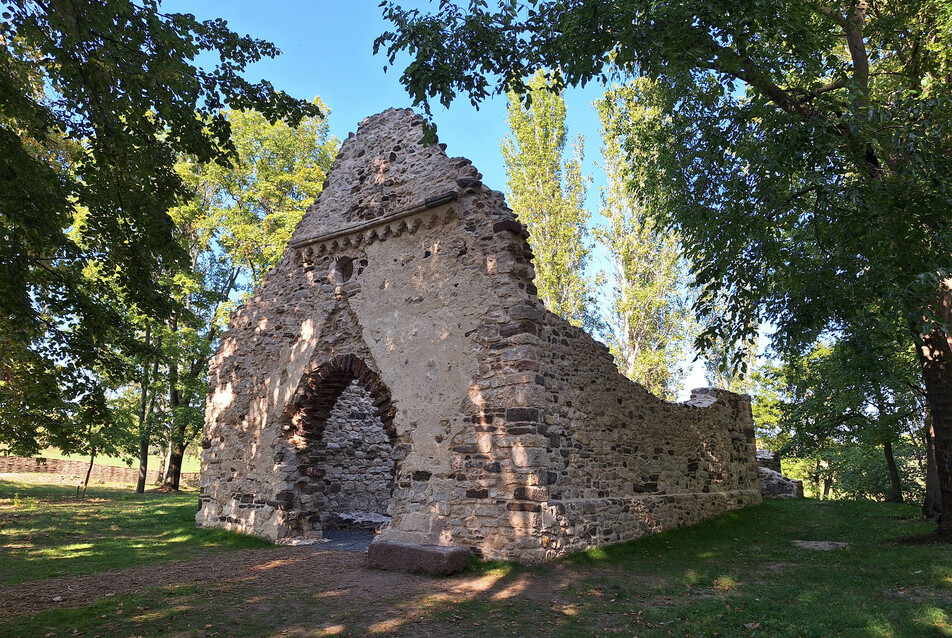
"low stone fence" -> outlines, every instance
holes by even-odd
[[[9,456],[0,456],[0,473],[28,473],[35,472],[56,474],[75,477],[80,480],[84,479],[89,466],[88,462],[72,460]],[[95,464],[90,475],[90,481],[100,483],[136,483],[138,479],[138,468],[131,467],[109,466]],[[197,486],[199,473],[181,473],[181,486]],[[153,484],[161,482],[158,470],[154,469],[148,471],[147,484]]]

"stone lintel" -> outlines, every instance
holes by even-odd
[[[368,555],[369,566],[372,568],[438,576],[447,576],[463,570],[473,553],[467,548],[417,544],[392,541],[375,541],[370,544]]]

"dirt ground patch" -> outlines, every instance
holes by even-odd
[[[251,584],[255,587],[280,589],[288,584],[310,590],[314,596],[334,596],[346,591],[349,604],[358,610],[366,604],[390,600],[410,601],[424,596],[428,605],[437,602],[458,602],[479,595],[488,595],[498,602],[518,595],[546,605],[557,604],[560,593],[579,577],[579,568],[562,565],[544,570],[546,574],[527,572],[505,579],[498,574],[466,574],[444,579],[368,569],[366,554],[326,550],[312,545],[248,550],[207,558],[109,571],[96,574],[55,578],[0,587],[0,619],[52,609],[83,607],[102,599],[127,594],[139,594],[151,589],[183,585]],[[543,587],[533,581],[544,581]]]

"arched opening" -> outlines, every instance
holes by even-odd
[[[330,530],[379,532],[389,521],[388,510],[393,491],[398,459],[394,444],[393,408],[389,391],[376,374],[359,358],[353,355],[341,355],[325,363],[306,379],[304,395],[291,420],[288,434],[297,454],[297,480],[294,487],[292,537],[305,538],[327,537]]]

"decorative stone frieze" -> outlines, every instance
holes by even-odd
[[[280,541],[317,539],[327,527],[379,527],[373,553],[375,565],[438,571],[463,563],[459,554],[431,548],[462,548],[479,556],[532,562],[691,523],[761,500],[748,397],[706,387],[684,404],[667,403],[619,374],[607,347],[545,309],[537,297],[527,231],[467,159],[446,157],[444,145],[423,145],[422,118],[407,110],[390,110],[368,119],[344,143],[321,196],[301,222],[283,258],[244,307],[235,313],[212,365],[206,421],[198,524],[239,530]]]

